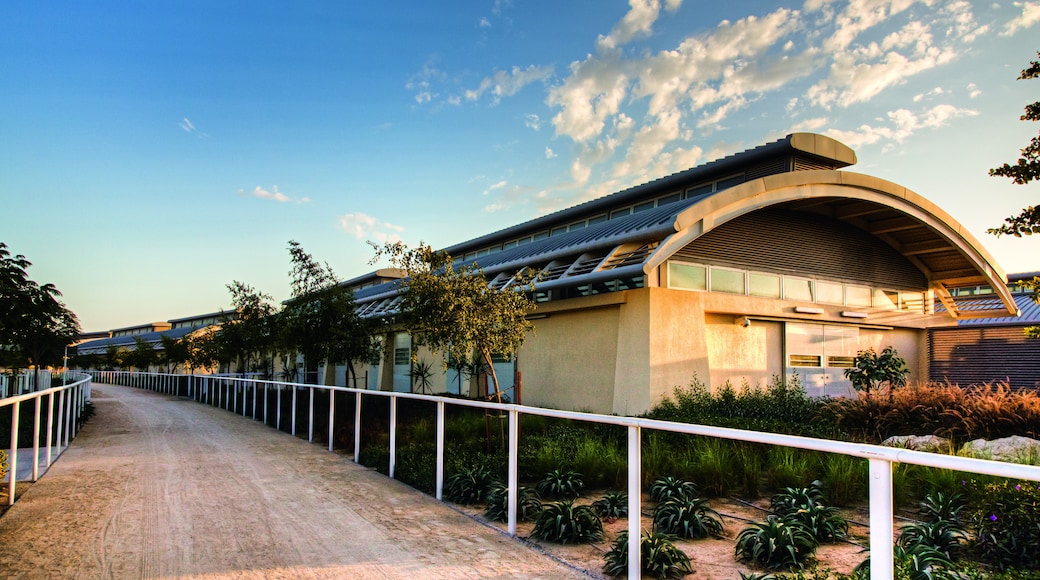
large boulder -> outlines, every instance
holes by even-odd
[[[947,453],[950,449],[950,440],[933,435],[918,436],[914,435],[906,436],[892,436],[882,442],[882,446],[901,448],[918,451],[937,453]]]
[[[988,441],[981,439],[974,440],[964,445],[959,453],[964,456],[1015,463],[1036,464],[1040,461],[1040,441],[1026,437],[1018,436],[1010,436],[1010,437]]]

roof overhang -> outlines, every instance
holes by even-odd
[[[644,272],[649,274],[677,251],[695,239],[728,221],[763,208],[776,207],[822,214],[848,223],[874,235],[898,251],[923,272],[948,313],[955,318],[1018,316],[1020,312],[1006,284],[1006,275],[980,243],[960,224],[934,204],[909,189],[876,177],[844,171],[818,170],[784,173],[753,180],[707,197],[678,214],[674,226],[676,232],[667,238],[643,264]],[[976,285],[990,285],[999,299],[1000,308],[983,310],[960,310],[950,295],[949,288]]]

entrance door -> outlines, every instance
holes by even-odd
[[[393,370],[393,390],[396,392],[411,392],[411,342],[410,335],[406,333],[397,333],[394,337]]]
[[[851,367],[859,347],[859,328],[852,326],[787,323],[785,336],[787,365],[786,372],[788,376],[797,375],[809,396],[856,396],[850,382],[844,375],[844,370]]]

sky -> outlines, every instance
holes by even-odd
[[[1040,238],[995,238],[985,232],[1039,199],[1040,183],[1019,186],[987,175],[989,168],[1014,160],[1039,127],[1019,119],[1026,104],[1040,99],[1040,80],[1015,80],[1040,49],[1040,1],[842,0],[696,2],[692,0],[508,0],[361,2],[128,1],[7,2],[0,25],[0,242],[31,260],[30,278],[57,286],[88,332],[214,312],[230,306],[227,285],[237,279],[281,300],[289,297],[289,240],[295,240],[345,280],[373,270],[371,240],[450,245],[801,131],[824,133],[854,148],[860,163],[849,168],[904,185],[935,203],[965,227],[1008,273],[1040,270]]]

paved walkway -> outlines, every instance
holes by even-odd
[[[186,400],[125,387],[94,384],[93,400],[97,413],[53,466],[0,520],[0,578],[140,578],[177,577],[234,578],[577,578],[585,576],[413,489],[352,463],[350,459],[245,419]]]

